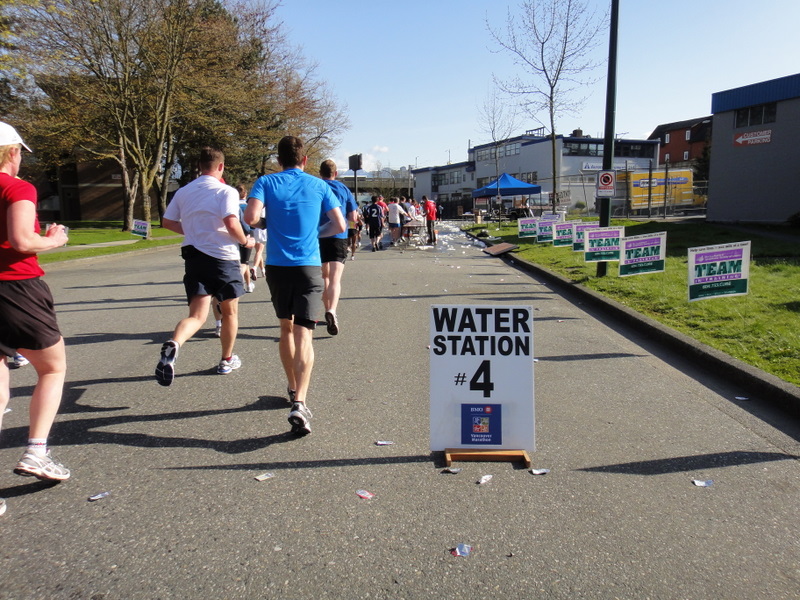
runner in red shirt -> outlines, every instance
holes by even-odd
[[[34,185],[17,178],[22,158],[22,147],[30,151],[14,128],[0,121],[0,420],[8,403],[10,395],[10,381],[7,358],[18,352],[24,355],[35,368],[38,378],[30,403],[30,424],[28,445],[14,472],[20,475],[33,476],[43,480],[61,481],[70,478],[70,471],[52,457],[47,446],[47,439],[61,401],[66,370],[66,357],[63,338],[57,324],[52,295],[46,283],[40,279],[44,273],[38,263],[36,253],[65,245],[68,239],[63,225],[52,224],[42,237],[36,212],[37,197]]]

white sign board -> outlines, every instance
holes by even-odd
[[[148,221],[140,220],[134,220],[133,223],[132,234],[144,237],[148,237],[150,229],[150,225]]]
[[[615,173],[614,171],[600,171],[597,176],[596,191],[596,197],[614,197],[616,192]]]
[[[725,296],[747,295],[749,290],[749,269],[751,249],[751,241],[692,248],[688,248],[689,301]]]
[[[482,306],[436,305],[431,306],[430,336],[430,451],[442,451],[448,448],[535,450],[533,347],[533,307],[500,304]]]

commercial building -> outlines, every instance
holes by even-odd
[[[800,192],[797,183],[797,168],[800,152],[797,141],[800,136],[800,73],[712,94],[713,126],[707,216],[708,220],[722,222],[783,223],[800,212]]]
[[[524,182],[538,184],[542,187],[541,201],[550,202],[553,189],[552,149],[551,138],[540,129],[495,143],[484,144],[468,148],[468,161],[454,164],[414,169],[416,198],[426,195],[443,205],[446,219],[473,210],[471,192],[495,180],[498,175],[505,172]],[[574,130],[570,136],[556,135],[556,168],[558,175],[558,204],[563,207],[574,206],[579,202],[588,207],[593,207],[596,175],[602,168],[604,145],[603,139],[585,136],[581,130]],[[614,146],[613,170],[628,171],[647,169],[658,157],[659,140],[635,140],[617,139]]]

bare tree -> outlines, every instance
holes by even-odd
[[[488,93],[483,103],[479,108],[479,125],[481,132],[489,136],[492,142],[495,167],[496,179],[500,178],[500,148],[503,142],[512,136],[518,126],[518,113],[515,106],[506,104],[496,88],[492,88]],[[500,208],[502,202],[499,188],[498,187],[497,201]]]
[[[575,98],[575,92],[578,87],[591,83],[592,71],[601,63],[592,52],[602,41],[601,35],[605,22],[605,16],[598,16],[597,10],[589,10],[587,0],[523,0],[515,14],[508,10],[505,27],[502,31],[492,28],[487,22],[487,27],[501,51],[509,54],[523,73],[508,80],[497,82],[503,91],[519,97],[521,105],[530,116],[549,129],[552,148],[553,206],[555,212],[559,187],[559,176],[556,152],[556,120],[562,114],[576,112],[583,102],[583,98]],[[547,114],[546,122],[539,115],[543,112]]]

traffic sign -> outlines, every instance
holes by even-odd
[[[596,188],[596,197],[614,197],[616,192],[615,175],[615,171],[600,171],[598,174]]]

